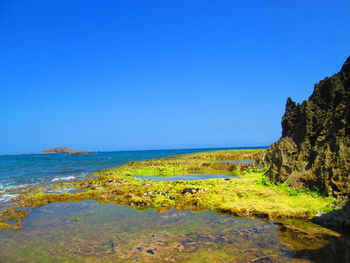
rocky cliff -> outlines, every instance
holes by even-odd
[[[292,99],[288,98],[287,100],[285,113],[282,119],[282,136],[276,143],[272,144],[265,154],[260,160],[256,161],[255,165],[269,167],[267,174],[272,181],[286,182],[293,186],[316,186],[322,191],[330,195],[337,196],[349,195],[350,191],[350,120],[350,56],[342,67],[339,73],[326,78],[316,85],[312,94],[309,99],[300,104],[296,104]]]

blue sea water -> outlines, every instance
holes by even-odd
[[[89,154],[80,155],[58,154],[34,154],[12,155],[0,155],[0,199],[7,199],[7,196],[4,196],[4,190],[13,189],[44,183],[56,182],[68,180],[81,179],[87,175],[102,169],[114,167],[125,164],[132,161],[144,160],[163,157],[171,155],[188,153],[211,150],[229,149],[227,148],[212,148],[210,149],[189,149],[167,150],[122,151],[108,152],[96,152]]]

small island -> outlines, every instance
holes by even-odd
[[[42,151],[42,153],[50,153],[48,154],[57,153],[67,153],[71,154],[74,153],[78,153],[78,151],[77,150],[66,147],[54,147],[56,148],[47,149]]]

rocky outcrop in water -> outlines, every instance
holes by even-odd
[[[272,144],[263,157],[255,162],[255,166],[264,166],[269,168],[267,174],[272,181],[279,182],[286,182],[292,186],[301,186],[316,187],[325,193],[334,196],[345,196],[349,194],[350,190],[350,179],[349,175],[350,169],[350,56],[339,72],[331,77],[327,77],[315,86],[313,94],[301,104],[297,104],[290,98],[287,99],[286,110],[282,120],[282,136],[276,143]]]
[[[42,153],[76,153],[79,151],[65,147],[55,147],[57,148],[48,149],[43,151]]]

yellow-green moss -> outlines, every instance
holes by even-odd
[[[199,152],[188,154],[174,155],[170,157],[175,158],[193,159],[212,160],[237,160],[235,161],[244,160],[252,160],[256,158],[260,155],[264,153],[266,149],[243,149],[237,150],[239,149],[235,149],[233,150],[223,150],[213,151]]]
[[[239,167],[245,168],[248,165],[240,164],[221,163],[216,161],[210,160],[184,159],[158,159],[154,160],[135,162],[131,162],[125,165],[110,169],[100,171],[94,175],[104,176],[123,175],[133,175],[156,176],[169,176],[190,174],[199,173],[208,173],[206,174],[221,172],[230,173]]]
[[[297,218],[308,219],[329,208],[334,199],[329,197],[315,196],[303,192],[293,195],[285,191],[285,189],[274,185],[270,186],[261,185],[260,180],[261,173],[256,172],[252,172],[248,174],[242,175],[241,179],[213,179],[193,181],[156,182],[152,180],[142,180],[131,176],[115,175],[109,179],[94,179],[80,183],[78,187],[92,190],[82,193],[70,194],[66,193],[62,194],[50,194],[40,193],[25,195],[21,196],[19,204],[23,206],[36,206],[58,201],[78,201],[86,199],[91,199],[103,202],[114,202],[117,204],[126,204],[135,208],[151,208],[162,211],[172,208],[196,210],[209,210],[228,213],[243,216],[280,218]]]
[[[112,202],[116,204],[126,204],[133,208],[141,210],[151,208],[161,212],[172,208],[195,211],[208,210],[242,216],[254,217],[289,218],[310,219],[320,212],[331,210],[331,205],[336,199],[322,196],[313,191],[291,189],[284,185],[277,185],[269,183],[264,176],[264,170],[254,170],[245,165],[228,164],[211,160],[193,159],[184,159],[185,155],[181,155],[183,159],[162,159],[139,162],[134,162],[112,169],[103,170],[95,174],[95,178],[75,182],[75,188],[88,190],[81,193],[64,193],[56,194],[39,191],[21,195],[18,199],[18,207],[34,207],[48,204],[54,202],[79,201],[88,199],[100,202]],[[151,180],[153,174],[167,176],[190,173],[204,173],[239,174],[240,179],[234,178],[187,181],[161,181],[145,180],[137,178],[131,175],[149,175]],[[213,153],[209,156],[216,155],[216,158],[227,151]],[[245,150],[240,156],[244,154],[253,154],[252,150]]]

